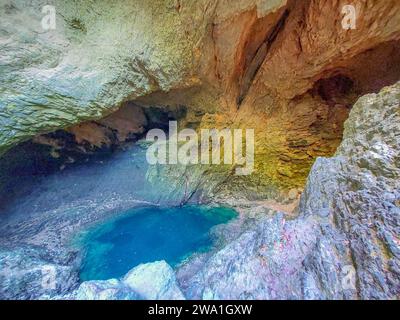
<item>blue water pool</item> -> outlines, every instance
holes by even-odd
[[[199,206],[185,206],[187,207],[162,209],[156,207],[136,208],[129,211],[92,229],[82,236],[79,241],[79,246],[83,247],[86,254],[82,266],[80,275],[82,281],[93,280],[101,280],[121,277],[138,264],[161,260],[165,260],[173,266],[181,262],[187,257],[196,252],[202,252],[210,249],[213,245],[209,230],[216,225],[226,223],[238,215],[234,210],[222,207],[214,208]]]

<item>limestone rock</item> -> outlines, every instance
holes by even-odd
[[[151,300],[184,300],[185,298],[177,285],[174,272],[170,266],[164,261],[159,261],[154,263],[142,264],[128,272],[123,279],[122,282],[129,287],[134,290],[144,298]]]
[[[315,225],[312,219],[306,221],[286,222],[281,213],[272,218],[257,219],[252,224],[238,239],[233,241],[209,259],[201,270],[188,281],[189,285],[184,291],[188,298],[194,299],[302,299],[300,270],[306,254],[310,253],[316,238]]]
[[[398,271],[399,248],[399,207],[395,204],[400,195],[399,128],[400,112],[400,83],[392,87],[385,88],[378,94],[364,96],[355,105],[345,126],[344,139],[334,158],[328,159],[319,159],[313,167],[300,208],[306,215],[328,216],[330,223],[324,229],[324,252],[315,255],[312,264],[317,260],[322,261],[327,252],[331,252],[334,259],[348,262],[356,278],[357,297],[364,299],[386,299],[399,298],[400,275]],[[321,269],[316,267],[313,273],[314,279],[321,279]],[[317,284],[328,289],[330,282]]]
[[[113,279],[98,281],[87,281],[82,283],[77,290],[70,294],[58,298],[65,299],[88,300],[140,300],[144,299],[149,300],[181,300],[185,299],[181,291],[177,285],[174,272],[170,266],[164,261],[160,261],[152,263],[142,264],[134,268],[125,275],[121,280]]]
[[[0,249],[0,295],[1,299],[38,299],[41,295],[53,296],[66,294],[75,288],[78,280],[78,276],[77,269],[70,257],[65,257],[68,261],[59,261],[62,256],[59,252],[55,262],[52,254],[43,249],[21,246],[17,249],[11,250]]]
[[[54,1],[57,25],[55,30],[44,30],[41,23],[44,1],[3,0],[0,9],[3,22],[0,31],[1,68],[0,127],[0,154],[14,145],[37,135],[67,128],[81,138],[97,145],[108,145],[111,139],[104,132],[103,124],[114,127],[115,121],[105,117],[122,107],[124,102],[133,101],[144,107],[176,108],[183,105],[188,111],[179,118],[181,125],[209,128],[239,127],[256,129],[256,173],[245,179],[228,178],[227,183],[249,191],[250,196],[258,195],[271,198],[282,190],[302,187],[317,156],[332,156],[341,140],[344,121],[357,98],[367,93],[374,92],[399,80],[400,7],[396,0],[383,0],[357,4],[357,29],[348,31],[342,28],[342,7],[348,4],[345,0],[337,1],[238,0],[230,1],[198,0],[183,1],[167,0],[137,1],[126,0],[111,4],[107,1]],[[123,140],[133,132],[141,132],[144,128],[119,120],[117,137]],[[86,123],[95,120],[97,125]]]
[[[77,300],[140,300],[140,296],[134,291],[130,288],[122,284],[116,279],[111,279],[104,281],[89,281],[83,282],[72,296]]]
[[[207,192],[216,199],[240,194],[247,199],[267,198],[303,185],[313,164],[301,201],[298,219],[285,220],[281,214],[269,219],[249,208],[254,219],[240,235],[193,270],[183,291],[188,298],[273,299],[399,299],[400,277],[399,209],[400,197],[399,114],[400,84],[379,90],[398,81],[400,76],[400,7],[397,0],[364,1],[357,6],[358,20],[356,30],[344,30],[340,24],[342,8],[346,1],[241,0],[229,1],[200,0],[186,1],[159,0],[149,1],[54,1],[58,24],[55,30],[43,30],[41,23],[44,0],[1,0],[0,15],[4,18],[0,27],[0,155],[12,146],[38,135],[61,129],[69,131],[79,143],[88,143],[98,147],[111,144],[110,131],[122,140],[146,130],[145,108],[166,109],[184,105],[186,112],[178,117],[182,125],[209,128],[239,127],[256,129],[256,174],[244,178],[231,175],[230,168],[147,168],[143,160],[135,164],[142,175],[126,175],[126,166],[112,166],[116,173],[110,181],[79,180],[83,185],[76,186],[77,171],[64,174],[69,184],[60,187],[57,174],[41,184],[42,188],[27,192],[29,197],[12,199],[10,209],[30,215],[1,215],[1,245],[12,247],[1,252],[1,298],[31,298],[68,292],[77,285],[76,272],[68,261],[58,261],[53,254],[36,247],[14,250],[16,246],[50,243],[57,249],[78,226],[103,217],[106,210],[132,205],[130,189],[142,185],[136,205],[149,201],[157,203],[174,196],[173,203],[183,203],[197,197],[204,181],[208,186]],[[184,297],[176,283],[173,270],[164,262],[138,266],[121,281],[92,282],[82,285],[80,295],[92,298],[124,298],[130,295],[129,287],[145,298],[180,299]],[[57,271],[62,280],[55,289],[42,288],[40,270],[47,264]],[[55,159],[60,156],[57,140],[41,136],[36,140],[49,146]],[[130,100],[141,107],[130,113],[120,107]],[[163,193],[150,188],[157,182],[170,191]],[[81,190],[86,198],[73,192],[59,193],[62,189]],[[102,171],[100,160],[92,174]],[[122,175],[131,181],[121,186]],[[338,149],[333,158],[315,158],[332,154]]]
[[[400,115],[400,83],[391,87],[385,88],[378,94],[366,95],[356,103],[345,126],[344,139],[334,158],[319,158],[313,167],[301,200],[298,219],[285,221],[282,215],[257,221],[238,238],[213,255],[200,269],[196,265],[191,280],[186,280],[191,266],[186,266],[185,294],[188,298],[223,299],[398,299],[400,284],[399,259],[400,246],[399,237],[400,143],[399,127]]]

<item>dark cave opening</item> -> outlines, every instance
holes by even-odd
[[[314,91],[326,102],[331,106],[333,106],[336,104],[343,103],[343,98],[349,95],[353,92],[354,86],[354,82],[351,78],[347,76],[342,74],[338,74],[329,78],[325,78],[318,81],[317,82],[314,87]]]

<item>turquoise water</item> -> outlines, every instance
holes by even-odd
[[[199,206],[187,206],[180,208],[171,208],[163,209],[155,207],[138,208],[132,209],[112,220],[106,222],[86,233],[79,241],[79,245],[83,247],[86,253],[81,270],[80,276],[82,281],[93,280],[102,280],[121,277],[134,267],[142,263],[165,260],[173,267],[195,252],[203,252],[209,250],[213,244],[209,232],[212,227],[216,225],[226,223],[238,215],[234,210],[222,207],[216,208],[211,208]]]

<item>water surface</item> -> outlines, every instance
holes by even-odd
[[[83,247],[86,253],[80,275],[82,281],[93,280],[102,280],[121,277],[138,264],[161,260],[165,260],[174,267],[195,252],[203,252],[209,250],[214,245],[209,231],[213,226],[226,223],[238,215],[234,210],[222,207],[212,208],[201,206],[187,206],[179,208],[166,208],[151,207],[131,209],[127,212],[92,229],[79,240],[79,245]]]

